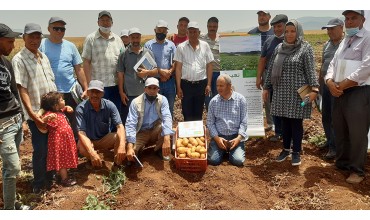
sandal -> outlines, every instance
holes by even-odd
[[[64,180],[61,180],[61,185],[65,187],[69,187],[75,185],[77,183],[76,180],[69,178],[68,178]]]

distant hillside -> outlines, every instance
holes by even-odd
[[[302,17],[297,19],[302,25],[304,30],[321,30],[321,27],[325,25],[326,25],[329,20],[335,18],[333,17]],[[224,32],[247,32],[253,28],[255,27],[250,27],[248,28],[240,29],[236,30],[232,30],[226,31]],[[342,20],[344,20],[343,17]]]

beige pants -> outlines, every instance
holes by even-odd
[[[115,153],[118,146],[119,141],[118,136],[115,132],[111,132],[113,133],[109,133],[102,138],[98,140],[91,140],[94,150],[105,150],[114,149]],[[80,149],[84,149],[80,141],[78,141],[77,146]]]
[[[160,135],[162,131],[161,121],[156,122],[156,123],[152,129],[147,130],[139,131],[136,136],[136,142],[134,145],[134,150],[136,155],[146,147],[144,146],[150,147],[148,146],[156,145],[154,149],[154,151],[161,149],[164,141],[164,137]]]

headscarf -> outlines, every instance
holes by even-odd
[[[279,83],[282,72],[282,67],[285,57],[293,53],[298,49],[300,48],[301,44],[303,41],[303,30],[301,25],[297,20],[293,19],[290,19],[286,24],[286,26],[291,25],[295,26],[296,32],[296,39],[294,44],[291,44],[287,43],[286,39],[286,35],[285,34],[284,41],[278,47],[278,51],[274,61],[272,70],[271,81],[274,88]]]

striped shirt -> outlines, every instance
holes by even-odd
[[[207,121],[206,123],[212,138],[216,136],[223,135],[230,135],[239,134],[243,137],[242,141],[247,140],[247,105],[246,100],[244,96],[237,92],[233,91],[231,97],[226,100],[218,94],[210,101],[208,110]]]
[[[199,43],[194,51],[193,47],[190,44],[188,40],[180,44],[179,44],[176,51],[174,60],[182,63],[182,74],[181,78],[190,81],[196,81],[203,80],[207,78],[206,67],[207,64],[212,62],[214,59],[213,55],[209,46],[205,41],[199,40]]]
[[[214,62],[212,63],[213,67],[213,72],[219,72],[220,70],[220,60],[219,43],[219,35],[217,32],[215,40],[211,40],[213,39],[209,38],[208,33],[206,34],[201,34],[199,38],[199,39],[204,41],[207,42],[210,47],[211,50],[214,57]]]
[[[91,80],[99,80],[103,82],[105,87],[113,86],[117,85],[117,80],[116,67],[119,55],[122,50],[124,50],[124,46],[119,36],[111,32],[111,33],[108,39],[105,39],[100,33],[98,29],[97,31],[90,34],[86,38],[84,44],[82,56],[84,58],[91,61]]]
[[[14,71],[16,83],[22,87],[27,89],[30,99],[32,109],[35,113],[40,109],[41,99],[42,95],[51,91],[57,91],[55,83],[55,77],[52,70],[49,60],[45,54],[39,51],[40,57],[39,56],[40,61],[39,63],[36,56],[30,51],[25,47],[12,58],[12,64]],[[26,120],[31,119],[23,107]]]

